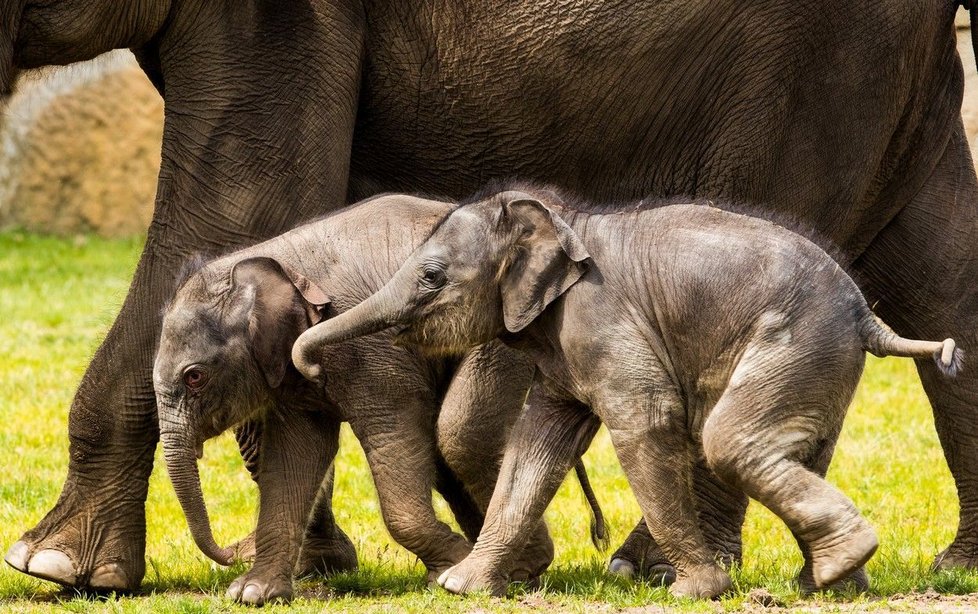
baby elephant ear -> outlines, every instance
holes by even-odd
[[[233,304],[232,311],[240,313],[246,318],[252,353],[262,370],[270,386],[274,388],[281,384],[291,359],[291,348],[297,337],[307,329],[323,320],[325,308],[330,302],[326,294],[309,279],[272,258],[264,257],[255,257],[242,260],[235,264],[231,272]]]
[[[516,258],[510,264],[501,282],[504,322],[508,332],[519,332],[539,315],[547,306],[571,287],[587,270],[586,261],[591,257],[580,238],[561,217],[539,200],[527,196],[512,200],[503,206],[503,215],[519,247]]]

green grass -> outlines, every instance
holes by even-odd
[[[363,570],[321,582],[304,581],[290,611],[319,611],[327,604],[337,611],[520,611],[525,610],[586,611],[600,606],[608,610],[647,605],[675,606],[684,611],[732,611],[751,604],[747,594],[758,587],[771,591],[779,603],[818,607],[823,611],[902,608],[898,595],[933,588],[942,593],[960,594],[978,591],[978,574],[929,572],[934,554],[949,543],[956,527],[957,502],[927,404],[909,360],[871,358],[828,477],[853,499],[878,530],[882,546],[869,565],[874,590],[869,596],[827,596],[801,601],[791,581],[801,561],[795,545],[781,521],[753,503],[745,527],[745,562],[734,574],[736,592],[717,603],[678,603],[661,588],[614,579],[603,572],[606,555],[595,552],[587,538],[588,513],[574,482],[565,484],[548,513],[558,554],[541,593],[514,592],[509,599],[459,598],[424,587],[423,570],[414,557],[392,542],[381,523],[376,496],[358,443],[344,430],[334,503],[339,522],[356,542]],[[0,234],[0,448],[0,548],[5,549],[44,515],[57,499],[67,466],[67,408],[83,370],[121,303],[141,248],[140,241],[109,241],[87,238],[67,241],[9,232]],[[243,568],[217,569],[195,549],[164,472],[153,473],[147,509],[148,526],[147,569],[143,594],[94,602],[3,566],[0,570],[0,610],[200,612],[237,609],[222,596],[227,585]],[[227,544],[249,532],[255,520],[256,493],[228,436],[208,444],[201,471],[218,541]],[[612,544],[620,543],[638,517],[637,507],[603,431],[585,459],[612,530]]]

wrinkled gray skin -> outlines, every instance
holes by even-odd
[[[438,579],[452,593],[486,589],[502,595],[514,553],[538,521],[564,475],[593,437],[599,420],[605,424],[653,537],[676,570],[673,595],[714,598],[732,586],[703,530],[696,498],[689,488],[698,457],[728,486],[760,501],[786,523],[799,542],[815,587],[826,588],[859,571],[878,546],[875,534],[849,499],[822,479],[863,366],[865,353],[935,358],[945,372],[956,373],[960,360],[953,343],[906,340],[880,326],[852,279],[815,244],[768,222],[704,206],[678,205],[605,215],[566,207],[553,191],[506,191],[453,212],[381,290],[360,305],[301,334],[293,350],[293,360],[303,375],[317,377],[314,358],[328,345],[394,327],[399,339],[430,351],[457,352],[497,337],[530,355],[538,369],[526,411],[510,442],[483,531],[470,557]]]
[[[207,439],[245,421],[261,419],[263,440],[257,475],[260,498],[254,567],[231,584],[228,595],[251,605],[289,598],[303,529],[317,491],[336,452],[336,433],[339,423],[347,420],[364,449],[377,489],[385,522],[394,539],[419,557],[427,567],[430,582],[467,555],[472,545],[435,517],[430,494],[436,483],[472,542],[477,537],[495,482],[505,438],[520,412],[533,372],[527,357],[496,342],[453,357],[427,357],[410,348],[394,347],[388,334],[327,348],[316,357],[325,375],[326,390],[303,379],[290,364],[292,342],[312,324],[350,308],[377,290],[452,208],[448,204],[404,196],[386,196],[355,205],[266,242],[215,260],[187,278],[166,310],[154,374],[161,434],[168,470],[196,542],[210,558],[226,565],[234,552],[215,545],[201,492],[195,454]],[[544,523],[538,521],[519,560],[516,578],[534,579],[551,563],[553,550]]]
[[[516,176],[551,183],[601,203],[675,194],[751,203],[830,239],[880,314],[903,335],[931,338],[953,337],[967,347],[978,344],[977,183],[959,114],[963,78],[955,46],[954,1],[742,0],[465,0],[128,0],[0,0],[0,100],[10,91],[19,70],[88,59],[114,48],[131,48],[165,100],[165,122],[159,190],[147,243],[123,308],[79,385],[69,416],[70,460],[62,496],[46,516],[11,547],[4,559],[19,571],[77,588],[136,589],[144,575],[145,497],[159,430],[151,374],[161,312],[181,264],[194,252],[218,253],[276,235],[299,223],[381,191],[427,193],[462,198],[493,178]],[[978,369],[945,383],[930,360],[917,363],[961,502],[958,534],[936,562],[942,567],[978,566]],[[739,556],[744,501],[698,476],[702,504],[712,506],[714,538],[731,558]],[[641,524],[613,559],[619,573],[640,571],[658,556]],[[321,535],[341,535],[327,515]],[[354,564],[349,550],[334,558]]]

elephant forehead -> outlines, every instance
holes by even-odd
[[[482,245],[488,236],[489,226],[485,213],[476,211],[469,208],[462,208],[453,213],[439,231],[437,238],[455,248],[465,249],[470,248],[476,248]]]

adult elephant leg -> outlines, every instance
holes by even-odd
[[[123,308],[88,369],[73,402],[69,418],[69,469],[62,495],[54,509],[7,552],[6,561],[23,572],[71,586],[100,589],[131,589],[137,587],[144,573],[145,527],[144,506],[158,433],[151,377],[153,353],[158,339],[161,308],[172,291],[176,273],[191,253],[216,253],[280,233],[300,222],[345,204],[354,126],[358,102],[364,30],[358,4],[328,0],[314,3],[286,3],[271,11],[254,7],[242,13],[238,4],[219,2],[197,3],[182,11],[175,5],[164,30],[136,55],[165,91],[165,116],[162,159],[156,209],[144,252]],[[294,66],[307,67],[301,79],[294,78]]]
[[[334,573],[357,570],[358,565],[356,552],[351,540],[336,524],[332,509],[333,486],[335,471],[330,457],[330,467],[317,495],[313,510],[308,521],[296,570],[297,576],[316,575],[329,575]],[[244,423],[235,429],[235,436],[243,461],[253,480],[257,482],[262,442],[262,421],[255,420]],[[245,560],[255,560],[255,532],[253,532],[232,546],[238,558]],[[329,449],[338,449],[338,441],[330,442]]]
[[[881,317],[901,335],[919,338],[953,338],[967,353],[978,350],[978,227],[978,183],[963,128],[959,120],[942,158],[925,184],[911,202],[883,229],[853,266],[870,302]],[[941,376],[931,360],[917,361],[917,368],[933,409],[937,431],[956,486],[960,502],[959,525],[953,543],[934,561],[937,567],[978,567],[978,368],[967,367],[954,379]]]
[[[437,426],[437,434],[439,450],[449,468],[459,478],[478,506],[480,514],[479,529],[492,497],[510,430],[520,416],[535,368],[525,355],[494,341],[474,349],[463,358],[445,395]],[[510,580],[534,582],[553,561],[554,549],[546,525],[540,522],[536,531],[514,563],[510,573]],[[477,529],[469,538],[475,541],[479,533]]]
[[[69,586],[117,590],[135,589],[144,575],[145,525],[144,505],[158,434],[151,370],[165,288],[170,290],[181,253],[161,243],[159,227],[151,230],[130,291],[120,313],[89,366],[75,396],[69,414],[69,464],[67,477],[57,505],[34,527],[8,550],[5,561],[20,571]]]

